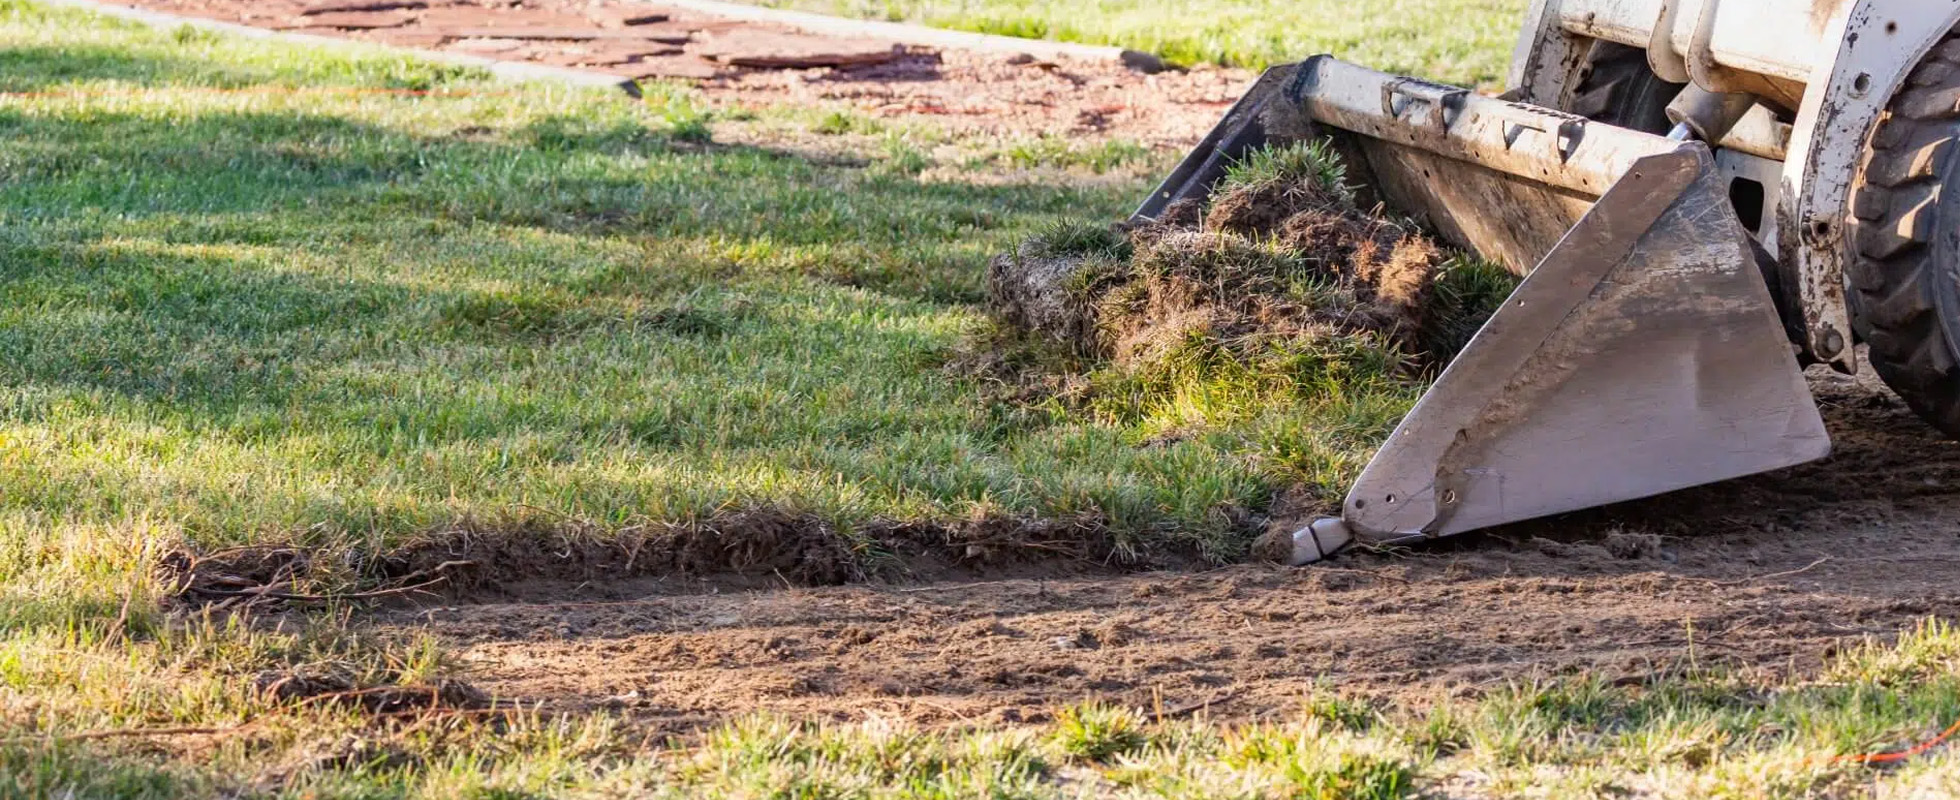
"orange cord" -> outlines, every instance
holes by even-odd
[[[1857,762],[1865,764],[1884,763],[1894,763],[1906,760],[1922,754],[1938,746],[1960,731],[1960,721],[1957,721],[1935,737],[1905,750],[1885,753],[1849,755],[1839,755],[1828,760],[1832,763]]]

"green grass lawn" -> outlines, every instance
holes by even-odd
[[[655,87],[642,105],[602,94],[490,83],[468,70],[147,29],[0,0],[0,274],[0,797],[530,798],[535,797],[1406,797],[1412,790],[1496,794],[1788,797],[1953,788],[1953,759],[1940,754],[1881,775],[1830,757],[1909,743],[1960,711],[1960,635],[1933,627],[1892,646],[1848,653],[1809,682],[1680,666],[1641,686],[1601,686],[1576,678],[1418,708],[1372,707],[1329,694],[1268,727],[1230,727],[1082,706],[1043,726],[948,732],[754,718],[685,742],[653,740],[611,715],[391,715],[257,692],[269,676],[330,672],[361,686],[426,684],[456,668],[433,640],[365,633],[347,607],[266,619],[168,611],[156,567],[171,549],[263,542],[380,550],[456,523],[548,532],[568,521],[603,531],[766,503],[839,522],[1095,515],[1128,544],[1234,556],[1246,536],[1224,511],[1261,505],[1277,487],[1341,483],[1413,390],[1342,404],[1249,409],[1225,399],[1181,396],[1119,424],[1001,411],[978,382],[943,368],[985,318],[979,306],[985,257],[1063,218],[1117,218],[1171,157],[1123,143],[982,140],[818,109],[707,110],[688,90]],[[1184,425],[1199,435],[1140,448],[1153,433]]]
[[[746,0],[757,4],[872,19],[916,22],[934,26],[1030,38],[1113,45],[1155,53],[1177,63],[1214,63],[1259,68],[1326,52],[1379,69],[1464,85],[1494,86],[1501,81],[1527,4],[1521,0],[1194,0],[1094,0],[1090,2],[1054,3],[1012,0]]]
[[[286,538],[388,546],[459,521],[512,530],[574,518],[606,530],[762,504],[818,514],[847,527],[867,520],[1094,516],[1135,547],[1161,542],[1231,558],[1246,533],[1222,521],[1220,508],[1261,506],[1276,486],[1344,469],[1354,447],[1300,439],[1285,415],[1173,447],[1137,448],[1147,428],[1002,417],[968,379],[940,368],[981,322],[985,258],[1060,218],[1118,219],[1173,155],[1107,145],[968,140],[904,128],[832,135],[846,155],[714,142],[714,131],[836,130],[836,115],[789,109],[712,115],[684,90],[654,87],[646,104],[552,88],[491,86],[466,71],[151,33],[11,5],[0,35],[0,89],[16,92],[0,113],[0,485],[0,529],[15,537],[54,531],[154,530],[209,546]],[[488,92],[442,98],[323,90],[427,86]],[[1351,422],[1363,437],[1388,425],[1396,410],[1383,407]],[[1019,180],[970,182],[959,177],[974,171],[1021,173]]]

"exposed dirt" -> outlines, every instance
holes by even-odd
[[[1816,377],[1839,452],[1820,464],[1390,554],[1354,554],[1305,570],[1250,566],[1196,573],[1118,574],[1078,557],[989,565],[985,557],[1003,543],[983,538],[915,554],[908,582],[800,589],[767,554],[719,544],[675,549],[677,570],[623,569],[619,550],[593,549],[576,570],[539,569],[557,561],[496,546],[460,551],[490,576],[440,602],[405,596],[375,618],[385,628],[426,628],[451,643],[465,662],[462,678],[496,697],[566,710],[618,708],[656,729],[681,731],[757,710],[842,719],[895,715],[928,724],[1036,721],[1055,707],[1089,697],[1231,719],[1288,714],[1314,685],[1419,702],[1445,692],[1476,693],[1510,679],[1575,671],[1634,681],[1688,658],[1771,669],[1802,669],[1850,638],[1887,634],[1928,615],[1949,614],[1960,594],[1951,578],[1960,550],[1960,445],[1940,440],[1881,387],[1834,377]],[[681,66],[695,35],[719,23],[675,17],[661,24],[694,25],[678,55],[653,46],[609,66],[620,73],[691,73],[716,103],[832,102],[880,115],[932,114],[958,129],[1127,138],[1170,146],[1188,144],[1236,98],[1248,75],[1219,69],[1144,75],[1117,65],[910,50],[882,64],[792,70]],[[417,34],[408,20],[433,7],[452,8],[449,24],[507,21],[645,6],[546,3],[493,7],[434,1],[390,6],[404,21],[347,16],[311,32],[576,65],[619,56],[617,46]],[[151,8],[275,27],[289,26],[304,6],[293,0],[145,0]],[[238,566],[247,582],[270,586],[298,568],[288,553]],[[302,697],[345,690],[337,683],[271,677]],[[796,564],[829,564],[830,540],[818,540]],[[422,555],[445,559],[461,538]],[[776,533],[806,543],[801,528]]]
[[[209,551],[179,550],[164,554],[156,569],[173,599],[181,606],[268,609],[339,601],[441,596],[482,600],[553,593],[574,587],[597,587],[588,596],[617,596],[759,588],[829,586],[870,581],[947,581],[1030,575],[1117,574],[1197,563],[1197,555],[1161,549],[1145,554],[1123,551],[1097,517],[1038,519],[993,515],[933,522],[874,520],[846,530],[812,514],[766,506],[729,509],[698,520],[642,524],[612,531],[571,519],[499,527],[465,521],[380,552],[358,547],[323,549],[268,543]]]
[[[939,51],[875,41],[805,35],[774,26],[721,19],[645,3],[571,0],[402,0],[352,4],[334,0],[138,0],[131,5],[268,28],[571,67],[641,79],[674,79],[695,83],[713,104],[758,107],[777,103],[844,106],[879,118],[921,114],[952,130],[1014,136],[1049,135],[1123,139],[1170,148],[1189,147],[1237,99],[1253,76],[1243,71],[1204,66],[1149,74],[1112,61],[1032,58],[1023,54]],[[800,64],[826,59],[841,66],[748,68],[739,63]],[[538,38],[550,30],[582,38]]]
[[[1055,707],[1091,697],[1180,712],[1202,704],[1217,719],[1290,714],[1317,682],[1344,691],[1421,702],[1446,692],[1475,693],[1515,678],[1578,671],[1634,681],[1691,657],[1698,660],[1777,670],[1806,668],[1850,638],[1891,633],[1929,615],[1947,614],[1960,594],[1951,577],[1960,552],[1960,445],[1936,439],[1896,398],[1868,383],[1816,376],[1839,453],[1819,464],[1392,554],[1356,554],[1302,570],[1249,566],[1200,573],[1064,576],[797,589],[693,583],[691,595],[652,579],[595,586],[541,583],[468,604],[396,608],[383,614],[385,626],[428,628],[458,648],[468,680],[497,696],[563,709],[618,708],[654,728],[679,731],[756,710],[841,719],[894,715],[929,724],[1036,721]]]

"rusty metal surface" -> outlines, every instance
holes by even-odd
[[[1709,151],[1689,143],[1676,152],[1643,159],[1599,202],[1531,275],[1395,431],[1348,496],[1344,517],[1356,537],[1377,542],[1444,535],[1655,494],[1802,463],[1828,454],[1829,441]]]

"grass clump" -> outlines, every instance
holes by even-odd
[[[1400,800],[1415,794],[1415,780],[1409,765],[1397,760],[1362,754],[1343,754],[1333,760],[1334,764],[1318,769],[1301,769],[1291,776],[1298,789],[1297,796],[1311,800]]]
[[[1009,166],[1020,169],[1057,168],[1084,168],[1096,174],[1103,174],[1115,169],[1144,161],[1151,156],[1150,149],[1135,142],[1123,140],[1107,140],[1085,143],[1062,136],[1046,134],[1038,137],[1013,142],[1000,150],[999,157]]]
[[[1023,244],[1023,252],[1031,256],[1057,258],[1075,256],[1098,256],[1120,261],[1128,259],[1132,253],[1129,238],[1120,231],[1110,226],[1066,218],[1050,224]],[[1085,285],[1072,288],[1073,293],[1081,294],[1090,291]]]
[[[1138,752],[1150,742],[1143,729],[1143,721],[1133,710],[1091,702],[1063,709],[1056,715],[1054,739],[1061,749],[1073,757],[1094,762],[1102,762]]]
[[[825,113],[810,125],[811,132],[824,135],[864,134],[868,135],[886,132],[886,126],[879,121],[863,115],[843,110],[832,110]]]
[[[1448,362],[1516,282],[1500,269],[1445,251],[1407,224],[1361,211],[1338,158],[1325,142],[1307,142],[1257,151],[1233,166],[1208,203],[1181,200],[1152,221],[1120,229],[1076,223],[1052,226],[994,262],[989,280],[997,311],[1007,323],[1027,333],[1010,347],[1042,340],[1071,353],[1069,358],[1021,358],[1073,377],[1034,381],[1051,392],[1027,392],[1029,378],[1007,381],[1063,419],[1076,415],[1129,430],[1143,443],[1201,438],[1262,447],[1271,498],[1295,483],[1310,485],[1318,503],[1332,498],[1437,366]]]
[[[1315,139],[1284,146],[1259,148],[1228,166],[1222,184],[1226,188],[1257,189],[1279,186],[1301,186],[1303,191],[1316,192],[1332,202],[1351,205],[1355,202],[1353,188],[1346,183],[1347,166],[1334,151],[1332,141],[1328,139]]]

